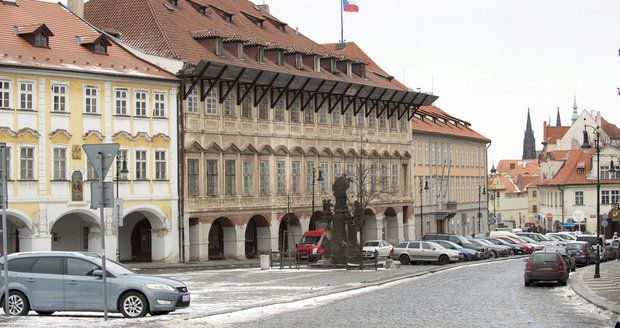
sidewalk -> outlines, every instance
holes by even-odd
[[[570,285],[575,292],[590,302],[604,309],[620,314],[620,261],[614,260],[606,262],[600,264],[600,278],[597,279],[593,278],[595,269],[595,265],[591,265],[579,271],[570,278]]]
[[[206,270],[244,269],[245,268],[260,268],[260,258],[255,259],[233,260],[213,260],[204,262],[190,261],[183,263],[146,262],[127,262],[122,264],[132,269],[141,273],[162,271],[166,270],[179,271]]]

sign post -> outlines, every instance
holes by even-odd
[[[0,204],[2,207],[2,249],[4,264],[4,297],[5,305],[4,303],[5,315],[9,315],[9,290],[8,261],[7,259],[8,251],[7,216],[8,196],[7,179],[6,172],[7,168],[6,155],[6,143],[0,143],[0,198],[1,196]]]
[[[104,179],[119,149],[119,144],[84,144],[83,147],[89,161],[93,167],[99,174],[99,185],[101,189],[101,195],[96,195],[91,193],[91,207],[100,209],[101,252],[102,262],[102,273],[103,293],[104,301],[103,305],[104,309],[104,320],[107,321],[108,315],[107,275],[106,268],[105,239],[105,224],[104,207],[112,207],[110,200],[106,195],[106,188],[113,192],[111,182],[108,188],[104,183]]]

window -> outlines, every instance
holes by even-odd
[[[379,118],[379,128],[381,129],[385,129],[386,127],[386,119],[384,114],[382,114]]]
[[[166,160],[166,151],[159,150],[155,150],[155,179],[158,180],[163,180],[167,179]]]
[[[99,270],[100,268],[99,266],[91,262],[80,259],[68,257],[67,260],[67,275],[84,276],[92,276],[93,270]]]
[[[611,193],[611,202],[612,204],[616,204],[618,203],[620,199],[619,198],[619,191],[617,190],[612,190]]]
[[[333,110],[331,114],[332,114],[332,124],[335,125],[340,125],[340,112],[337,110]]]
[[[236,194],[236,165],[235,160],[226,160],[225,163],[225,194],[229,196],[237,195]]]
[[[205,114],[210,115],[217,115],[217,88],[212,88],[205,99]]]
[[[235,110],[234,105],[232,100],[233,96],[233,92],[231,91],[225,99],[223,103],[224,109],[224,116],[229,117],[235,117]]]
[[[407,125],[409,121],[408,120],[406,116],[407,114],[401,119],[400,120],[400,131],[402,132],[406,132],[407,130]]]
[[[583,191],[576,191],[575,194],[575,205],[583,205],[584,197]]]
[[[352,75],[352,64],[351,62],[347,62],[346,65],[346,72],[347,76],[351,77]]]
[[[146,180],[147,178],[147,151],[142,150],[139,150],[135,151],[135,156],[136,174],[135,176],[136,180]]]
[[[128,113],[127,109],[128,97],[128,93],[127,89],[115,89],[115,111],[116,115],[127,115]]]
[[[346,175],[351,179],[357,179],[354,174],[355,170],[355,164],[353,163],[347,163],[346,166]],[[351,191],[353,187],[353,184],[350,184],[349,189],[346,191]]]
[[[538,191],[534,190],[532,192],[532,197],[535,198],[537,197],[537,192]]]
[[[249,93],[244,99],[241,105],[242,105],[242,117],[245,118],[252,118],[252,111],[251,96]]]
[[[207,160],[207,196],[218,196],[218,160]]]
[[[420,247],[420,243],[418,242],[411,242],[409,243],[407,248],[414,249],[418,249]]]
[[[220,38],[216,38],[215,43],[215,53],[217,56],[221,56],[222,55],[223,45],[223,40]]]
[[[277,161],[276,164],[277,193],[281,195],[285,194],[286,190],[286,171],[285,162],[283,161]]]
[[[11,149],[10,147],[6,147],[6,153],[5,151],[6,159],[6,179],[9,180],[11,179]]]
[[[321,162],[320,164],[320,168],[323,179],[321,182],[321,191],[322,193],[326,193],[328,189],[329,165],[329,163],[325,162]]]
[[[299,123],[299,107],[297,101],[291,105],[289,112],[290,112],[290,122],[293,123]]]
[[[239,42],[237,45],[237,56],[238,58],[243,60],[244,56],[244,48],[243,43]]]
[[[268,100],[266,96],[260,101],[259,106],[259,116],[258,118],[262,120],[268,120],[269,118],[269,109]]]
[[[37,33],[35,34],[34,35],[34,46],[37,47],[47,48],[48,46],[48,37],[46,36],[42,33]]]
[[[295,56],[295,60],[296,68],[298,69],[302,69],[303,67],[303,58],[301,54],[296,54]]]
[[[267,160],[261,160],[260,163],[259,171],[260,177],[260,196],[264,196],[269,194],[269,161]]]
[[[22,147],[20,150],[20,180],[34,180],[34,147]]]
[[[34,82],[20,82],[19,84],[20,110],[33,110],[34,108],[33,102],[34,96]]]
[[[374,115],[371,113],[368,117],[368,128],[370,128],[374,129],[376,126],[376,115]]]
[[[86,86],[84,89],[84,109],[85,113],[97,113],[98,111],[98,97],[99,91],[97,87],[91,86]]]
[[[103,55],[107,54],[107,47],[103,44],[100,42],[99,42],[93,45],[93,51],[95,54],[99,54]]]
[[[392,164],[391,175],[391,182],[392,190],[394,191],[398,191],[399,172],[398,171],[398,164]]]
[[[187,163],[188,177],[188,196],[199,196],[199,164],[197,159],[188,159]]]
[[[394,114],[390,117],[389,122],[389,126],[391,130],[395,131],[397,128],[397,118],[395,114]]]
[[[340,162],[336,162],[334,163],[333,164],[333,170],[334,180],[342,175],[342,165]]]
[[[37,274],[49,274],[62,275],[62,258],[58,257],[40,257],[31,268],[31,272]]]
[[[351,110],[349,110],[345,113],[344,118],[344,122],[346,127],[352,127],[353,125],[353,114]]]
[[[260,63],[264,63],[264,48],[262,47],[258,47],[257,56],[257,61]]]
[[[605,191],[601,191],[601,204],[610,204],[610,191],[608,190],[603,190]]]
[[[304,122],[307,123],[314,123],[314,117],[313,104],[308,104],[304,111]]]
[[[12,272],[28,272],[29,269],[32,264],[36,259],[36,257],[26,257],[24,258],[15,258],[8,261],[9,265],[8,270]],[[4,269],[4,265],[0,265],[0,269]]]
[[[165,115],[165,94],[161,92],[155,92],[154,95],[154,105],[153,116],[156,117],[164,117]]]
[[[300,161],[292,161],[292,171],[291,192],[295,194],[301,193],[300,192],[300,187],[301,169],[300,165],[301,167]]]
[[[187,98],[186,107],[187,105],[187,111],[190,113],[198,113],[198,103],[199,105],[198,96],[198,91],[195,87]]]
[[[310,161],[306,161],[306,193],[311,194],[313,191],[313,176],[314,162]]]
[[[11,82],[6,80],[0,80],[0,108],[6,108],[6,109],[10,108]]]
[[[248,196],[253,195],[253,164],[254,162],[250,160],[245,160],[243,163],[243,181],[244,195]]]
[[[356,127],[359,128],[364,128],[365,123],[364,116],[360,111],[356,117]]]
[[[60,85],[54,84],[56,85],[52,85],[52,92],[53,106],[52,110],[56,112],[67,112],[67,85]]]
[[[532,208],[532,213],[537,213],[538,211],[538,207],[537,205],[533,205]]]
[[[278,101],[278,103],[276,103],[275,108],[274,116],[275,121],[278,121],[283,122],[284,120],[284,107],[282,101]]]
[[[126,149],[119,149],[116,156],[116,168],[121,168],[122,170],[123,161],[128,164],[129,159],[128,154],[128,150]],[[120,171],[118,176],[119,180],[127,180],[128,178],[128,173],[122,173]],[[94,178],[95,180],[99,178],[95,171]],[[93,166],[89,164],[89,170]]]
[[[336,72],[337,70],[337,64],[336,59],[333,59],[333,57],[330,61],[330,71],[332,72]]]
[[[66,180],[66,148],[53,148],[53,180]]]
[[[371,192],[375,192],[377,189],[376,190],[377,184],[377,169],[376,164],[371,164],[370,169],[370,188]]]
[[[148,95],[146,91],[136,91],[135,94],[135,107],[136,111],[135,115],[138,116],[143,116],[141,117],[147,116],[147,101]]]
[[[319,56],[315,56],[314,59],[314,71],[319,72],[320,72],[321,64],[321,58]]]
[[[387,191],[389,187],[389,169],[388,164],[382,164],[381,169],[381,185],[382,191]]]
[[[282,66],[284,63],[283,58],[283,54],[281,50],[280,49],[277,53],[277,57],[276,61],[277,65]]]

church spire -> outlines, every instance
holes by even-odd
[[[556,126],[559,126],[557,127],[561,126],[561,122],[560,113],[559,107],[558,105],[557,112]]]
[[[526,125],[526,129],[524,133],[523,146],[523,152],[522,159],[536,159],[536,151],[535,147],[536,147],[535,139],[532,127],[529,108],[528,107],[527,121]]]
[[[576,94],[574,97],[573,111],[572,118],[572,123],[574,124],[576,120],[577,120],[579,116],[577,110],[578,109],[576,101]]]

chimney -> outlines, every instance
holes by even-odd
[[[84,0],[67,0],[67,5],[68,9],[76,15],[81,18],[83,18],[84,14]]]
[[[16,5],[16,0],[0,0],[1,3],[4,4],[12,5]]]
[[[267,12],[268,13],[270,12],[269,7],[267,4],[259,4],[257,5],[256,6],[256,7],[263,11]]]

